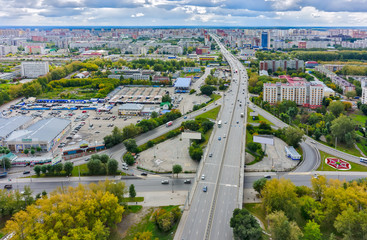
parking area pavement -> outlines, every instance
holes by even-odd
[[[285,151],[285,146],[287,146],[287,144],[280,139],[275,137],[274,138],[274,145],[267,145],[265,154],[268,155],[263,158],[263,160],[259,162],[252,165],[246,165],[246,171],[288,171],[294,168],[299,162],[300,161],[294,160],[293,160],[287,157]],[[264,144],[262,144],[263,149],[264,151]]]
[[[154,171],[161,172],[172,171],[172,165],[177,164],[182,165],[183,171],[188,171],[195,172],[199,163],[190,158],[189,153],[189,139],[181,139],[181,135],[176,137],[168,140],[144,151],[140,153],[137,162],[138,162],[137,166]]]

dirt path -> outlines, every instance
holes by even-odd
[[[152,207],[144,207],[137,213],[131,213],[125,217],[123,218],[121,222],[117,224],[117,231],[119,235],[119,236],[122,239],[126,236],[127,232],[128,229],[132,226],[140,222],[143,217],[147,214],[148,214],[151,208]]]

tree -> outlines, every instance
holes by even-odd
[[[345,94],[348,99],[349,99],[353,98],[357,95],[355,90],[351,91],[349,91]]]
[[[129,188],[129,197],[131,198],[135,198],[136,197],[136,193],[134,184],[131,184]]]
[[[287,144],[292,146],[294,147],[298,147],[298,146],[301,141],[303,137],[304,133],[301,129],[293,127],[288,127],[284,129],[284,133],[285,139],[283,139]]]
[[[40,176],[41,171],[41,167],[38,165],[36,165],[33,169],[38,177]]]
[[[261,178],[259,179],[254,182],[253,183],[253,187],[255,191],[259,193],[260,197],[261,195],[262,197],[261,192],[265,186],[267,181],[267,179],[265,178]]]
[[[41,168],[42,173],[45,174],[46,174],[47,170],[47,169],[46,165],[42,165]]]
[[[72,162],[66,162],[64,165],[64,171],[65,171],[67,176],[71,176],[70,175],[74,167]]]
[[[100,171],[102,167],[102,163],[100,159],[96,158],[92,158],[87,164],[88,170],[90,175],[96,175],[100,174]]]
[[[322,240],[322,234],[320,231],[320,225],[319,225],[313,221],[308,221],[304,228],[304,233],[303,240]]]
[[[158,113],[154,111],[151,113],[151,118],[155,119],[156,118],[158,117]]]
[[[340,114],[344,112],[344,104],[340,101],[335,101],[331,102],[328,108],[334,115],[335,117],[339,117]]]
[[[367,104],[363,104],[360,106],[360,110],[364,113],[362,114],[367,115]]]
[[[103,154],[98,158],[100,159],[102,163],[107,163],[109,159],[109,156],[107,154]]]
[[[35,154],[35,150],[33,149],[32,148],[30,152],[32,156],[33,155]]]
[[[63,164],[61,163],[59,163],[55,165],[54,168],[54,169],[58,175],[63,169]]]
[[[319,140],[322,135],[322,133],[319,128],[317,128],[314,133],[315,139],[318,140]]]
[[[125,162],[130,166],[132,166],[135,162],[135,160],[131,153],[126,153],[123,158],[124,162]]]
[[[204,85],[200,87],[200,90],[202,94],[209,96],[213,93],[213,91],[217,90],[217,88],[213,86],[208,85]]]
[[[162,102],[167,102],[171,103],[172,100],[171,97],[167,94],[162,97]]]
[[[178,178],[178,174],[182,172],[182,166],[178,164],[175,164],[175,166],[174,164],[172,168],[173,174],[177,174],[177,178]]]
[[[10,169],[11,167],[11,161],[8,157],[4,157],[4,158],[0,160],[0,165],[3,169],[4,167],[5,164],[5,169]]]
[[[144,231],[146,232],[141,232],[137,233],[134,237],[134,240],[152,240],[152,237],[153,235],[151,231]]]
[[[114,159],[109,159],[108,164],[107,162],[108,174],[111,175],[115,175],[117,173],[118,167],[118,162]]]
[[[349,239],[354,240],[365,239],[367,235],[367,210],[364,209],[359,211],[358,212],[353,209],[354,208],[350,206],[335,218],[334,226],[337,230],[340,233],[344,235],[344,239]]]
[[[299,240],[302,236],[303,235],[301,231],[295,222],[289,222],[288,218],[285,216],[284,212],[280,211],[279,211],[269,214],[267,218],[269,222],[271,235],[273,240]]]
[[[332,135],[337,138],[337,141],[340,142],[348,144],[353,144],[355,133],[354,128],[355,130],[355,125],[354,121],[350,118],[344,115],[342,115],[336,119],[332,121],[331,130]]]
[[[123,141],[123,143],[125,146],[127,150],[127,151],[135,153],[137,152],[137,145],[135,139],[131,139],[131,138],[129,139],[125,139],[127,140]]]
[[[233,228],[233,232],[234,238],[236,240],[254,240],[261,239],[262,234],[262,230],[257,221],[249,212],[248,210],[244,209],[245,208],[241,209],[236,208],[233,212],[233,215],[230,220],[230,227]]]
[[[30,150],[26,149],[22,152],[24,152],[24,154],[28,155],[29,151]]]

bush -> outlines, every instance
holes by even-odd
[[[256,153],[258,149],[261,149],[261,145],[260,143],[250,142],[248,143],[247,144],[247,148],[251,151],[255,153],[255,151]]]
[[[191,89],[189,93],[190,95],[196,92],[196,90],[195,89]]]
[[[125,162],[130,166],[134,164],[135,163],[135,159],[134,158],[131,154],[132,153],[126,153],[123,158],[124,162]]]

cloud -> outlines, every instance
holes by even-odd
[[[132,18],[139,17],[143,17],[144,15],[144,13],[139,13],[131,15]]]

